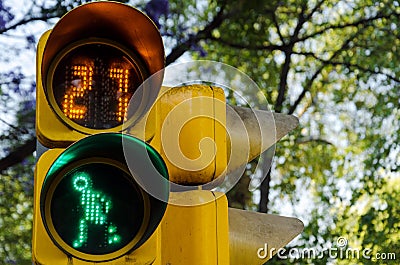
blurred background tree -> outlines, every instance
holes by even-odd
[[[255,162],[249,163],[249,169],[228,196],[230,205],[235,207],[298,217],[305,223],[305,232],[289,247],[322,249],[334,246],[337,238],[341,236],[348,239],[348,248],[372,248],[372,253],[385,252],[396,253],[397,263],[400,258],[400,212],[399,208],[400,188],[400,147],[399,143],[400,121],[400,2],[392,0],[375,1],[371,0],[311,0],[254,1],[232,0],[176,1],[172,0],[129,1],[121,1],[140,8],[154,20],[164,38],[167,64],[194,59],[210,59],[231,65],[249,75],[264,92],[273,111],[297,115],[300,119],[300,127],[277,144],[272,170],[253,170]],[[30,264],[34,153],[36,142],[34,129],[35,115],[35,61],[36,45],[41,34],[52,27],[63,14],[86,1],[62,0],[28,0],[22,1],[0,0],[0,140],[0,264]],[[295,259],[290,262],[298,264],[373,264],[376,260],[330,259],[327,255],[321,259]],[[274,259],[267,264],[286,264],[287,260]],[[266,176],[259,187],[254,185],[263,179],[259,176]]]

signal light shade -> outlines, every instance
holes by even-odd
[[[54,59],[60,51],[72,43],[90,38],[98,38],[110,40],[129,48],[133,52],[135,52],[144,63],[150,75],[155,73],[162,69],[165,63],[163,43],[158,29],[151,20],[145,14],[138,10],[127,5],[115,2],[109,2],[104,1],[85,4],[74,9],[61,18],[52,30],[47,42],[43,57],[43,61],[41,68],[43,75],[43,80],[47,80],[48,71]]]
[[[279,251],[287,244],[303,231],[304,225],[301,220],[295,218],[261,213],[229,208],[228,212],[229,216],[229,233],[230,265],[235,265],[250,264],[259,265],[263,264]]]
[[[105,133],[88,137],[74,144],[63,152],[55,161],[50,168],[45,178],[40,195],[40,211],[44,227],[54,243],[63,251],[79,259],[96,262],[105,261],[115,259],[141,246],[154,232],[164,214],[168,199],[168,186],[163,187],[165,196],[164,200],[155,199],[146,193],[139,185],[140,178],[151,178],[153,174],[161,175],[168,180],[168,174],[164,162],[155,150],[145,143],[133,137],[116,133]],[[140,165],[149,168],[147,176],[133,176],[125,164],[123,148],[127,148],[138,156],[148,156],[151,164],[143,165],[143,158]]]
[[[110,1],[101,1],[84,4],[70,11],[60,19],[53,29],[45,32],[38,43],[37,62],[37,118],[36,129],[39,142],[44,146],[50,148],[59,147],[63,148],[87,135],[95,134],[101,132],[121,132],[125,123],[124,127],[129,127],[137,123],[156,99],[161,86],[163,77],[162,70],[165,65],[165,56],[161,35],[154,23],[142,12],[128,5]],[[127,107],[134,94],[138,104],[127,113]],[[150,82],[144,82],[147,78],[156,73],[160,73]]]
[[[298,126],[299,122],[298,118],[293,115],[289,115],[280,113],[273,113],[269,111],[261,110],[254,110],[249,108],[237,106],[230,106],[234,111],[227,112],[227,125],[228,129],[231,133],[228,139],[228,154],[232,154],[231,146],[244,150],[242,155],[234,154],[229,158],[230,162],[227,172],[228,174],[242,167],[271,147],[292,130]],[[234,128],[239,128],[242,124],[245,126],[245,130],[239,130]],[[244,151],[247,150],[247,155]]]

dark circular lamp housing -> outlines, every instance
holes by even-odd
[[[45,227],[54,244],[67,254],[82,260],[99,262],[116,259],[139,247],[153,234],[164,214],[167,204],[163,201],[156,199],[149,195],[138,185],[137,180],[141,178],[150,178],[155,175],[168,179],[167,169],[162,159],[156,151],[144,142],[133,137],[116,133],[106,133],[95,135],[85,138],[69,147],[54,161],[45,178],[40,195],[40,206],[41,216]],[[132,176],[124,161],[122,139],[127,147],[137,154],[137,158],[140,163],[139,167],[149,168],[147,176]],[[166,185],[163,189],[167,198],[169,189]]]
[[[39,70],[42,78],[42,84],[48,101],[60,120],[73,129],[85,134],[92,134],[100,132],[117,132],[122,131],[122,122],[126,123],[125,127],[135,123],[143,116],[157,96],[162,84],[162,74],[149,85],[139,91],[136,90],[147,78],[163,69],[165,65],[165,56],[163,42],[159,31],[150,18],[140,11],[128,5],[110,1],[101,1],[84,4],[72,10],[62,17],[50,32],[44,48],[41,66]],[[129,101],[135,92],[139,103],[135,112],[127,117],[126,112]]]

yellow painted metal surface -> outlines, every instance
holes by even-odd
[[[167,165],[170,176],[170,180],[175,183],[187,185],[197,185],[207,183],[221,176],[225,173],[226,165],[226,132],[225,128],[226,120],[225,97],[224,92],[221,88],[204,85],[190,85],[186,86],[170,88],[160,96],[152,111],[155,112],[155,131],[154,136],[150,143],[162,156]]]
[[[46,97],[46,90],[43,86],[43,75],[41,65],[42,65],[43,53],[51,31],[48,31],[43,34],[39,41],[37,51],[36,82],[37,87],[36,88],[36,131],[39,142],[46,147],[51,148],[64,148],[70,145],[70,144],[83,138],[90,134],[93,134],[101,132],[117,132],[122,130],[122,125],[113,128],[96,130],[96,129],[85,128],[77,124],[74,126],[81,129],[78,131],[70,125],[74,123],[61,113],[60,110],[56,111],[56,107],[52,108],[48,97]],[[53,102],[53,106],[57,103]]]
[[[62,108],[54,95],[58,88],[58,84],[53,87],[53,82],[55,70],[62,59],[72,51],[89,43],[96,44],[101,44],[124,53],[136,70],[143,80],[163,69],[165,64],[164,48],[160,33],[152,21],[142,12],[128,5],[115,2],[100,1],[82,5],[70,11],[60,19],[53,29],[44,33],[38,44],[37,55],[37,108],[36,131],[39,142],[47,148],[63,148],[87,135],[103,132],[121,132],[123,127],[122,121],[128,102],[128,97],[124,98],[119,94],[109,98],[115,101],[124,99],[124,102],[118,102],[119,112],[115,113],[120,123],[102,127],[100,129],[90,128],[84,124],[79,124],[71,118],[76,114],[65,116],[71,111],[82,116],[86,112],[87,106],[81,106],[77,102],[82,101],[83,96],[90,88],[86,90],[78,86],[73,88],[82,93],[78,94],[69,93],[65,94],[69,100],[70,105],[67,109],[63,109],[66,101],[64,99]],[[157,94],[162,82],[162,74],[153,79],[151,90],[143,92],[143,99],[140,105],[125,123],[132,124],[145,114],[145,107]],[[86,71],[78,77],[86,78]],[[95,112],[94,116],[103,114]],[[129,99],[132,93],[130,88]],[[111,73],[114,68],[110,68]],[[77,76],[73,74],[73,79]]]
[[[50,264],[68,264],[68,257],[54,245],[47,233],[41,220],[40,211],[40,193],[43,181],[48,169],[49,169],[54,160],[63,150],[61,149],[54,149],[43,154],[38,161],[36,165],[35,171],[34,184],[34,207],[33,224],[32,247],[32,259],[35,264],[41,264],[45,265]]]
[[[161,224],[161,265],[229,265],[228,208],[226,197],[209,191],[201,190],[195,190],[177,193],[172,193],[170,197],[170,202],[163,220]]]
[[[36,91],[36,134],[38,139],[41,144],[49,148],[60,147],[65,147],[75,141],[84,137],[85,135],[73,130],[65,125],[57,116],[50,106],[45,95],[42,83],[42,77],[41,68],[42,56],[45,44],[50,33],[48,30],[40,39],[38,44],[37,53]]]
[[[40,215],[40,193],[44,179],[50,167],[56,158],[61,154],[64,149],[53,149],[44,153],[39,159],[36,165],[35,171],[34,188],[34,209],[33,224],[32,247],[32,259],[34,264],[47,265],[62,265],[66,264],[83,265],[93,264],[93,262],[89,262],[70,257],[59,249],[50,238],[45,228]],[[153,263],[160,254],[159,231],[157,231],[140,247],[127,255],[111,261],[100,263],[106,265],[141,265],[156,264],[158,263]]]
[[[67,125],[67,124],[64,120],[68,118],[58,115],[52,108],[46,96],[42,81],[43,74],[41,70],[44,49],[50,33],[52,31],[48,31],[43,34],[38,43],[37,51],[36,82],[36,134],[39,142],[44,146],[48,148],[65,148],[74,142],[86,137],[89,133],[110,132],[114,132],[121,131],[122,125],[115,128],[98,130],[88,129],[86,133],[80,132]]]

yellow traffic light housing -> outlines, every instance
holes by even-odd
[[[163,161],[156,151],[146,143],[131,136],[121,134],[124,125],[133,125],[141,118],[157,96],[162,83],[162,75],[138,89],[148,77],[164,68],[164,49],[160,33],[152,21],[141,12],[125,4],[104,1],[85,4],[74,9],[61,18],[53,29],[43,34],[38,44],[37,63],[37,89],[36,130],[38,144],[50,149],[39,155],[35,171],[34,218],[32,257],[35,264],[88,264],[107,261],[128,264],[132,261],[149,264],[157,258],[159,234],[156,229],[165,211],[169,192],[168,184],[161,187],[162,199],[155,198],[140,187],[140,182],[157,174],[167,179],[167,170]],[[134,94],[139,102],[127,117],[128,104]],[[134,166],[128,169],[124,156],[126,152],[132,154]]]
[[[185,264],[199,265],[230,264],[229,257],[231,255],[229,247],[228,203],[226,196],[223,193],[206,190],[192,190],[194,191],[176,192],[170,193],[170,201],[166,213],[160,226],[161,234],[161,252],[159,258],[162,264],[187,265]]]
[[[82,5],[64,15],[51,31],[45,33],[40,40],[38,45],[37,68],[37,120],[36,129],[39,142],[46,147],[65,147],[87,135],[102,132],[121,132],[123,122],[133,124],[144,114],[146,108],[157,95],[160,88],[162,80],[153,78],[153,82],[139,92],[142,101],[128,121],[125,120],[129,101],[138,88],[147,78],[163,69],[165,60],[163,43],[159,31],[151,20],[141,12],[127,5],[114,2],[98,2]]]
[[[207,184],[224,175],[227,163],[226,158],[227,151],[226,132],[226,112],[225,95],[223,89],[219,87],[206,85],[198,84],[194,85],[181,86],[170,88],[165,88],[160,94],[151,111],[151,117],[147,123],[155,123],[154,134],[149,143],[160,153],[167,165],[171,176],[170,181],[176,184],[190,186]]]
[[[59,248],[56,252],[63,252],[68,256],[90,262],[102,262],[115,259],[127,254],[140,247],[150,238],[160,222],[166,209],[169,192],[168,184],[159,188],[165,196],[161,199],[156,199],[145,192],[138,183],[143,179],[158,176],[168,179],[167,169],[161,157],[151,146],[136,138],[118,133],[105,133],[87,137],[75,143],[65,150],[55,149],[48,151],[39,159],[36,170],[35,203],[33,254],[34,260],[40,264],[50,264],[47,252],[40,251],[43,245],[49,245],[48,238]],[[126,167],[124,152],[129,152],[136,165],[134,172]],[[48,234],[48,237],[41,238],[38,234]],[[60,263],[62,259],[53,262]],[[153,259],[157,255],[154,251]]]
[[[39,145],[52,149],[40,154],[35,172],[34,217],[32,256],[35,264],[72,264],[85,265],[94,263],[121,264],[186,265],[243,264],[249,261],[260,264],[271,256],[259,260],[249,257],[258,245],[250,244],[246,234],[241,233],[241,223],[245,221],[248,231],[255,231],[262,225],[287,220],[254,213],[229,210],[224,193],[211,190],[225,181],[225,176],[241,167],[267,149],[296,126],[298,122],[293,116],[227,106],[223,88],[202,84],[180,85],[160,91],[164,72],[164,50],[160,34],[151,20],[137,9],[116,2],[100,1],[79,6],[62,17],[53,29],[45,33],[39,41],[37,61],[37,90],[36,131]],[[299,233],[301,226],[297,219],[291,219],[280,233],[261,233],[262,236],[273,236],[275,241],[266,238],[267,243],[280,247]],[[238,249],[244,255],[237,255]]]

